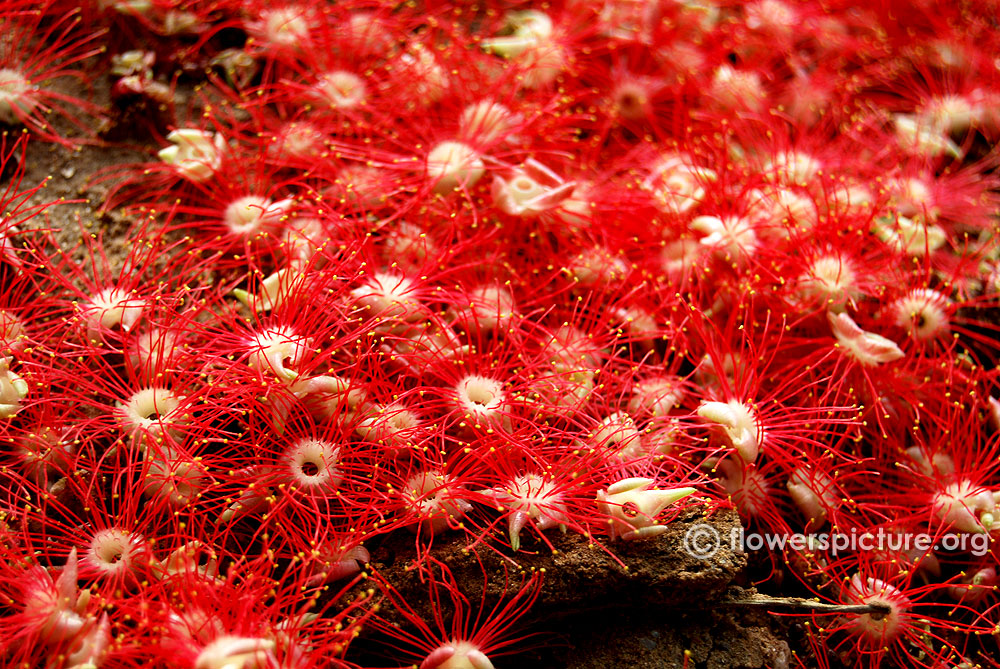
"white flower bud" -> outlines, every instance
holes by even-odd
[[[21,402],[28,395],[29,389],[28,383],[17,374],[10,370],[11,357],[1,357],[0,362],[0,418],[11,418],[21,409]]]
[[[625,540],[643,539],[661,534],[667,530],[666,526],[660,525],[657,518],[666,507],[696,492],[696,488],[690,487],[671,489],[651,489],[655,479],[645,478],[627,478],[613,484],[605,491],[598,492],[597,499],[602,512],[609,516],[612,540],[619,536]]]
[[[754,409],[736,400],[732,400],[728,402],[703,402],[697,411],[698,415],[705,420],[719,426],[721,434],[728,446],[735,449],[744,462],[751,463],[755,461],[764,440],[764,429],[759,425],[756,413]]]
[[[833,333],[839,344],[849,356],[865,366],[872,366],[897,360],[905,357],[905,353],[892,341],[880,335],[862,330],[847,313],[828,313],[828,317]]]
[[[485,166],[478,152],[469,146],[457,141],[446,141],[437,145],[428,153],[426,162],[427,176],[432,183],[434,192],[441,194],[446,194],[460,187],[468,188],[475,184],[483,175],[485,171]]]
[[[225,139],[222,135],[192,128],[177,129],[168,134],[166,139],[174,145],[158,151],[158,156],[164,162],[173,166],[181,177],[193,182],[204,182],[211,178],[220,167],[225,146]]]

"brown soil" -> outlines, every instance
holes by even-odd
[[[738,586],[747,565],[747,557],[724,546],[708,560],[690,556],[683,545],[686,533],[696,524],[708,523],[725,538],[739,523],[735,511],[722,511],[707,519],[699,509],[691,508],[670,523],[665,534],[650,540],[599,545],[580,535],[549,533],[555,552],[527,532],[522,550],[539,552],[504,556],[487,551],[465,552],[463,541],[434,546],[434,556],[449,567],[462,591],[474,602],[482,591],[486,571],[487,607],[495,604],[508,578],[518,585],[518,575],[545,571],[539,599],[517,629],[539,635],[525,643],[532,649],[495,662],[496,667],[566,667],[571,669],[703,667],[711,669],[781,667],[789,665],[788,620],[733,604],[754,594]],[[414,550],[413,536],[393,535],[371,546],[373,571],[395,587],[416,613],[429,620],[428,586],[419,573],[409,568]],[[378,635],[364,635],[357,646],[377,656]],[[387,620],[406,626],[406,622],[388,611]]]

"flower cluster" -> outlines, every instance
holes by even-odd
[[[353,666],[351,644],[366,624],[406,661],[431,669],[492,668],[491,654],[511,652],[510,628],[538,598],[541,573],[473,618],[463,588],[434,550],[444,540],[506,558],[555,548],[563,532],[579,534],[613,554],[621,542],[654,542],[684,504],[733,505],[746,525],[770,533],[833,531],[995,535],[1000,529],[1000,391],[996,383],[1000,257],[994,142],[1000,134],[1000,40],[984,3],[699,2],[410,3],[43,1],[8,0],[0,17],[0,123],[22,126],[33,141],[94,142],[92,117],[121,115],[64,92],[90,68],[109,70],[114,89],[163,112],[149,120],[149,161],[101,177],[117,178],[103,207],[131,217],[123,249],[90,231],[70,250],[37,224],[20,183],[24,139],[3,150],[3,170],[16,172],[0,203],[0,663],[13,666],[110,667],[176,662],[196,667]],[[836,555],[807,545],[750,566],[852,611],[808,628],[805,665],[971,666],[987,657],[1000,616],[995,548],[982,555],[941,551]],[[415,545],[412,568],[429,581],[430,619],[373,570],[376,536],[409,533]],[[378,607],[392,607],[410,626],[400,627]],[[189,109],[172,98],[186,85]]]

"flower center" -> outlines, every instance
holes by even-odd
[[[7,68],[0,68],[0,121],[10,124],[15,124],[28,115],[34,110],[37,104],[28,94],[31,89],[31,84],[22,73],[15,69]]]
[[[289,468],[293,479],[304,490],[320,493],[333,492],[342,480],[337,466],[340,455],[340,449],[330,442],[316,439],[304,439],[295,443],[286,453]]]
[[[339,70],[323,74],[315,88],[317,97],[334,109],[353,109],[364,104],[366,96],[366,87],[364,81],[358,76],[350,72]]]

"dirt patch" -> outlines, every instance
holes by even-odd
[[[707,519],[700,509],[691,508],[670,523],[665,534],[646,541],[606,544],[589,541],[581,535],[549,533],[555,552],[550,552],[539,539],[526,539],[522,554],[502,555],[489,551],[467,551],[465,542],[456,539],[435,545],[433,555],[450,569],[460,590],[474,603],[485,592],[484,605],[489,610],[519,585],[519,578],[545,570],[537,601],[513,632],[537,634],[516,657],[500,657],[493,663],[499,667],[566,667],[572,669],[607,667],[668,668],[673,667],[750,668],[787,666],[791,654],[784,635],[788,622],[755,610],[748,610],[731,604],[733,599],[745,599],[749,593],[738,586],[748,558],[724,545],[708,559],[696,559],[685,549],[685,538],[692,527],[705,524],[726,537],[739,525],[735,511],[723,510]],[[373,572],[393,586],[412,611],[425,620],[432,620],[427,578],[412,568],[413,538],[392,534],[371,546]],[[378,657],[378,648],[385,642],[371,629],[359,639],[356,649],[364,656]],[[379,612],[388,623],[409,630],[412,626],[390,605]]]

